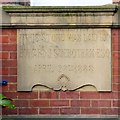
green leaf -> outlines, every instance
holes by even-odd
[[[0,100],[0,105],[3,106],[11,108],[15,108],[15,105],[12,104],[11,101],[7,100]]]
[[[16,106],[12,104],[12,99],[8,98],[2,94],[0,94],[0,106],[5,107],[11,108],[14,109],[15,107]]]
[[[3,98],[8,98],[2,94],[0,94],[0,100],[5,99]]]

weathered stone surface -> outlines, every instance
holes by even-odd
[[[95,86],[98,91],[111,91],[111,37],[111,33],[110,29],[104,28],[106,29],[19,29],[18,32],[18,69],[18,91],[31,91],[32,87],[36,85],[40,85],[45,86],[54,90],[64,90],[62,91],[70,90],[74,90],[87,85]]]
[[[45,24],[49,25],[54,24],[65,24],[63,25],[69,24],[86,25],[86,24],[91,25],[111,25],[112,23],[112,18],[111,13],[102,13],[102,12],[98,15],[95,13],[89,12],[91,13],[70,13],[72,14],[63,13],[59,14],[55,13],[48,13],[44,14],[40,13],[31,13],[27,14],[25,13],[21,14],[15,13],[11,14],[12,18],[11,16],[11,23],[14,24],[21,24],[25,25],[30,24],[36,25],[37,24]],[[33,18],[34,16],[34,20]]]
[[[108,5],[104,6],[81,6],[71,7],[67,6],[51,7],[25,7],[7,6],[3,6],[4,11],[8,13],[11,17],[11,21],[10,23],[11,27],[24,28],[24,27],[29,28],[38,28],[47,27],[45,28],[51,27],[51,26],[55,28],[57,26],[68,26],[69,28],[72,27],[95,27],[111,27],[113,22],[113,17],[117,9],[118,8],[114,5]],[[9,24],[5,25],[2,26],[4,27],[9,26]],[[34,16],[34,20],[33,18]]]

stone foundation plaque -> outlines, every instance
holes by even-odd
[[[33,86],[38,85],[43,86],[55,90],[64,90],[62,91],[71,90],[75,90],[87,85],[93,86],[99,91],[111,91],[111,29],[106,29],[100,28],[98,29],[19,29],[18,32],[17,48],[18,50],[18,91],[31,91]]]

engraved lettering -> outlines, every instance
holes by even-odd
[[[109,58],[110,54],[110,53],[109,49],[48,49],[44,47],[46,46],[43,46],[40,48],[27,49],[26,50],[24,46],[22,46],[20,52],[20,56],[23,57],[29,58],[30,57],[45,58],[49,58],[47,57],[52,58]],[[28,53],[29,50],[30,52],[30,54],[26,54]]]
[[[34,65],[34,71],[37,72],[55,72],[57,71],[54,71],[54,69],[58,71],[57,72],[66,72],[66,71],[71,72],[75,72],[73,73],[80,72],[78,73],[85,72],[93,72],[95,68],[94,67],[93,65],[69,65],[71,64],[67,65],[59,65],[45,64],[37,64],[39,65]]]

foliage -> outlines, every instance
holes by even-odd
[[[7,108],[9,108],[14,109],[15,107],[16,106],[12,104],[12,99],[8,98],[2,94],[0,94],[0,106]]]

